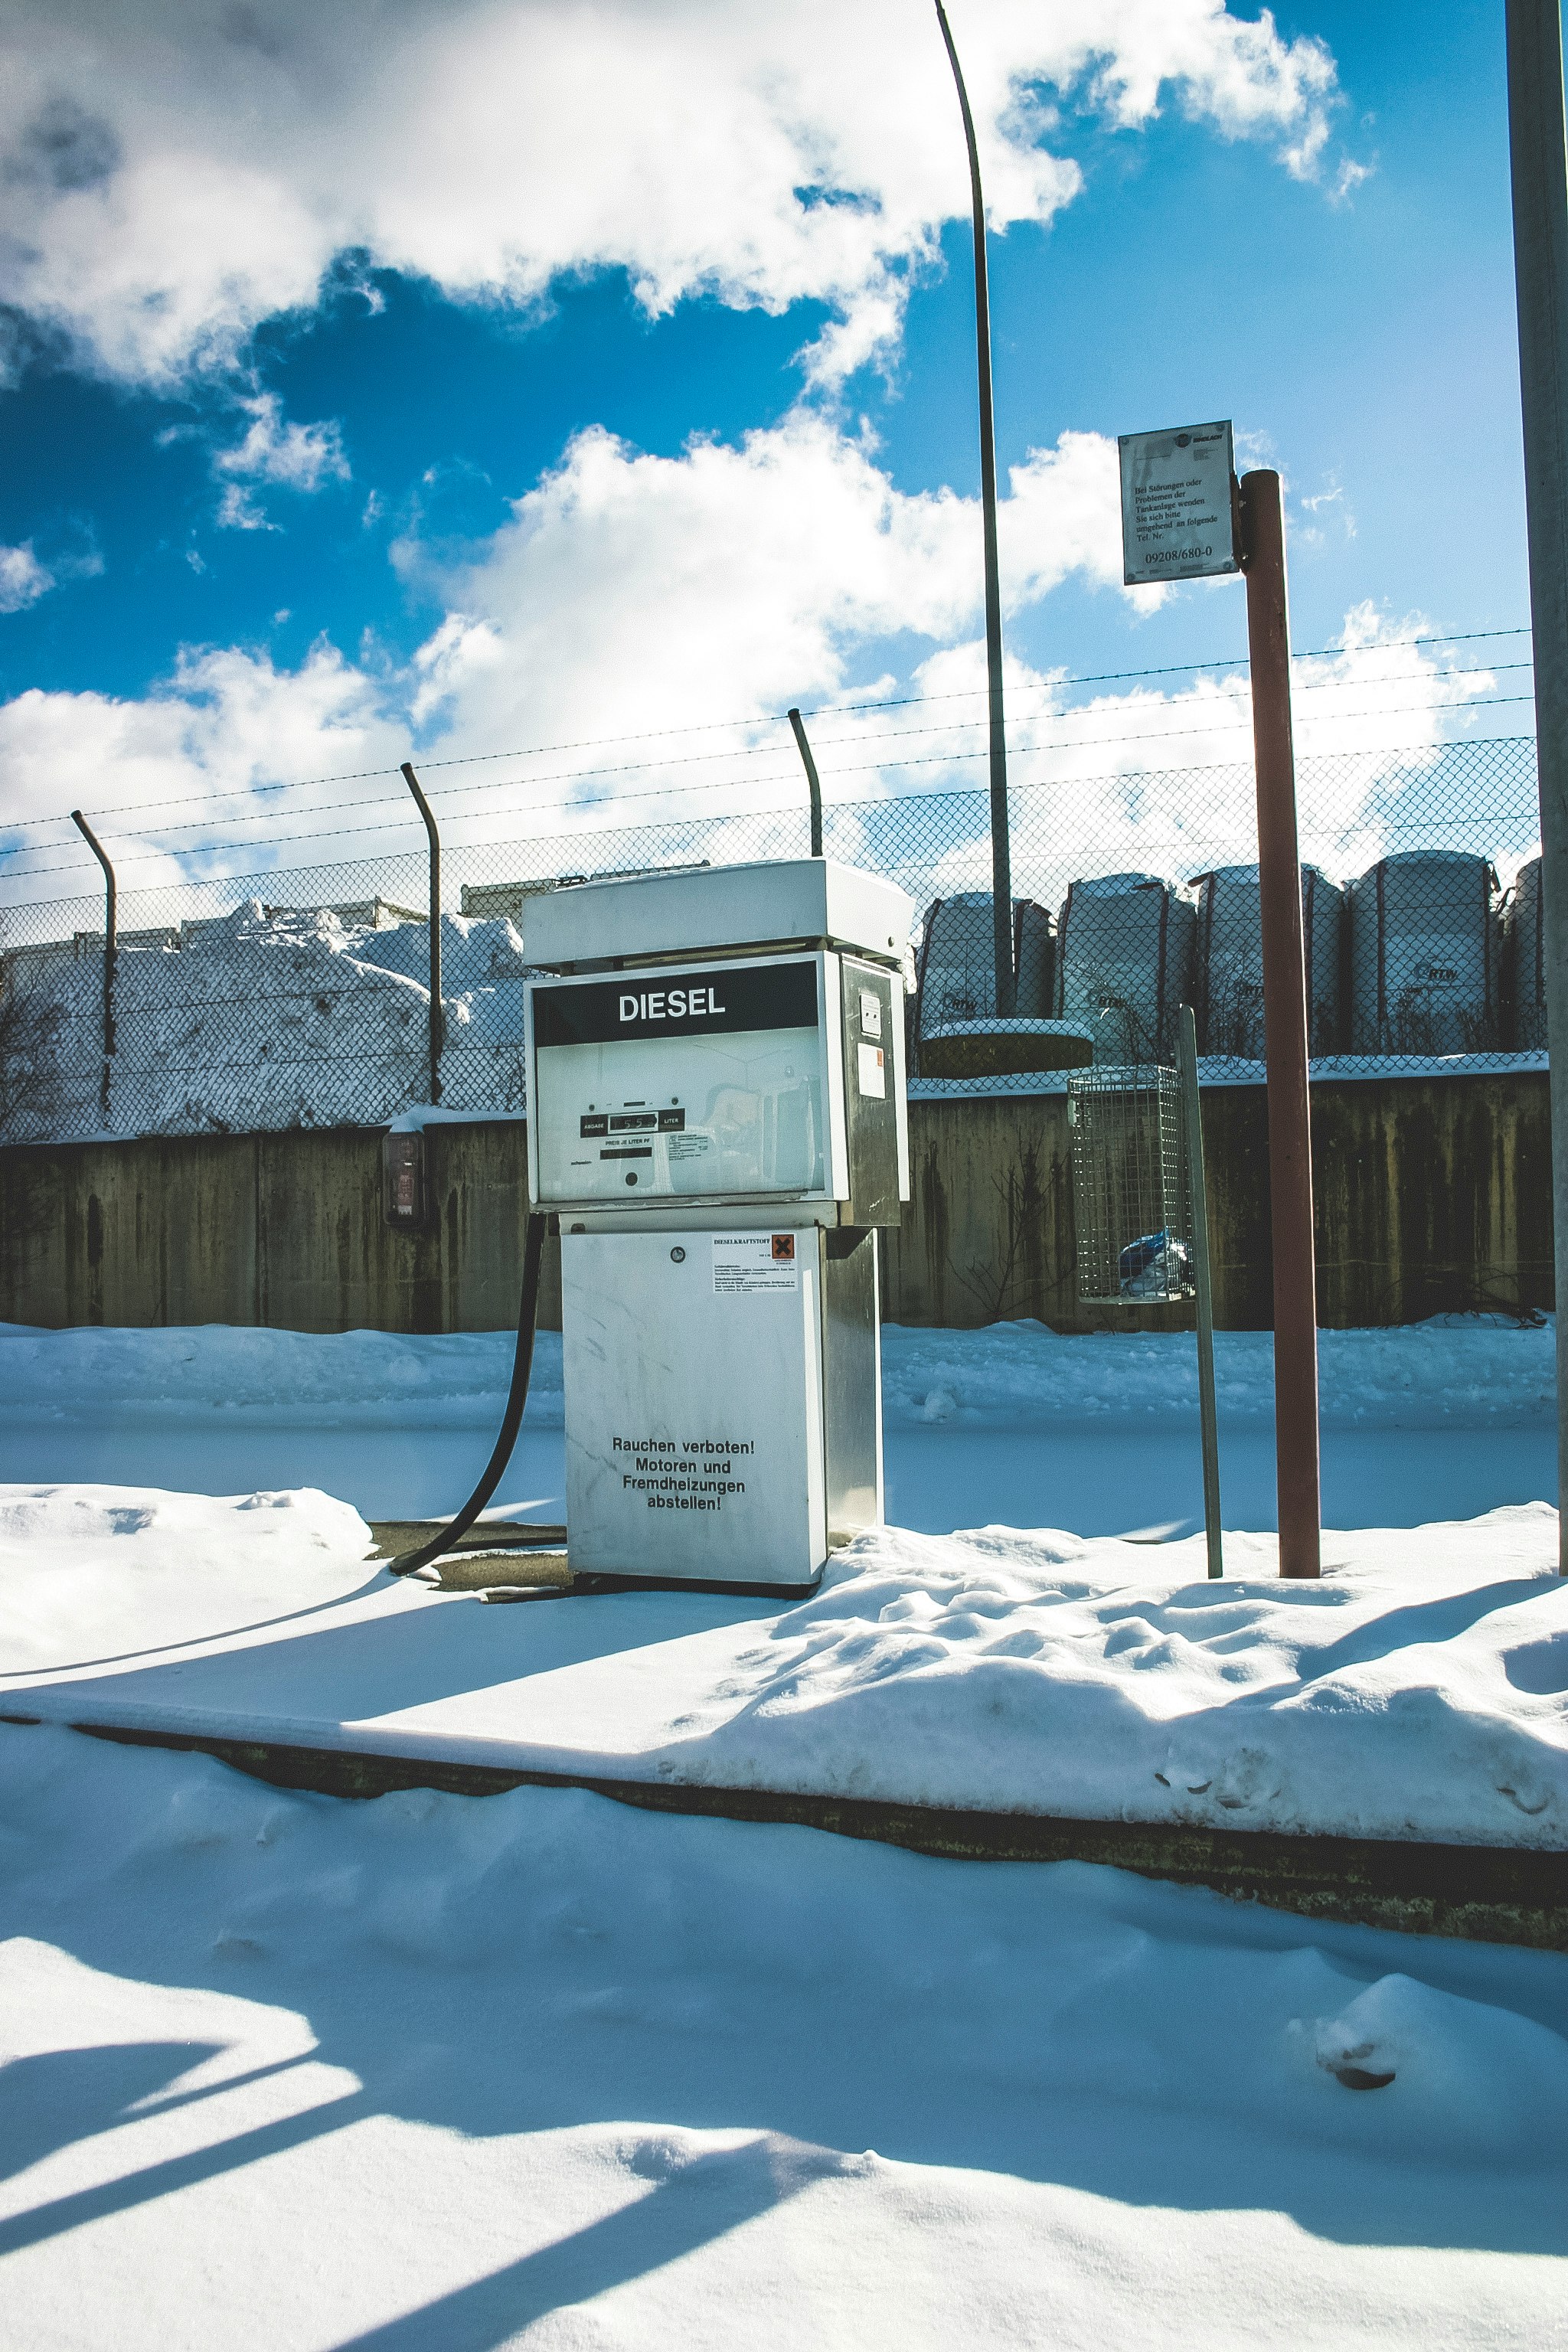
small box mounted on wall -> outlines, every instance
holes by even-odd
[[[383,1148],[383,1210],[387,1225],[407,1231],[422,1230],[428,1221],[428,1192],[426,1144],[424,1131],[392,1131],[384,1135]]]

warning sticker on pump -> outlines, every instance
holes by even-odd
[[[861,1041],[858,1046],[858,1090],[862,1097],[886,1097],[886,1071],[883,1048]]]
[[[761,1233],[712,1236],[713,1295],[733,1297],[769,1294],[799,1293],[799,1261],[795,1233],[773,1234]]]

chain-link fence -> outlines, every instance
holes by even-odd
[[[424,840],[403,854],[121,889],[117,950],[107,975],[103,896],[0,904],[0,1135],[7,1141],[384,1123],[430,1095],[429,908]],[[1317,1076],[1541,1066],[1546,1047],[1534,742],[1513,739],[1302,758],[1299,791],[1311,1037]],[[1262,1075],[1261,956],[1252,770],[1243,763],[1016,782],[1011,827],[1017,1002],[1012,1058],[973,1065],[1020,1074],[968,1084],[1039,1085],[1032,1072],[1075,1058],[1126,1066],[1172,1058],[1177,1005],[1195,1004],[1205,1076]],[[522,1006],[531,893],[605,874],[807,854],[805,790],[791,805],[448,847],[444,860],[441,1105],[461,1112],[523,1110]],[[953,1068],[953,1045],[996,1029],[988,803],[983,792],[940,792],[840,802],[826,810],[826,854],[899,881],[918,910],[910,1012],[914,1064]]]

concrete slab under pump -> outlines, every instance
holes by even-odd
[[[430,1575],[445,1591],[510,1588],[566,1590],[573,1582],[564,1548],[564,1528],[526,1522],[485,1520],[468,1530],[435,1565]],[[392,1560],[418,1549],[440,1531],[441,1521],[398,1520],[372,1523],[373,1560]]]

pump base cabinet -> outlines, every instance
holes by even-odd
[[[572,1572],[799,1589],[816,1583],[833,1545],[882,1518],[878,1270],[874,1232],[812,1226],[768,1231],[599,1232],[562,1235],[568,1547]]]

